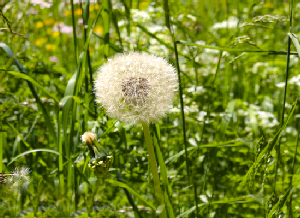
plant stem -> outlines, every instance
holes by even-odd
[[[289,71],[290,55],[291,37],[288,37],[288,43],[287,60],[287,64],[285,78],[285,82],[284,97],[282,109],[281,119],[280,126],[282,127],[284,124],[285,104],[286,103],[287,89],[288,81]],[[278,173],[278,169],[280,166],[280,161],[281,157],[280,156],[281,148],[280,139],[277,148],[277,159],[275,167],[275,172],[274,185],[274,189],[275,197],[277,197],[276,194],[276,185]],[[293,0],[291,0],[290,5],[290,24],[289,33],[292,33],[292,10]]]
[[[164,203],[163,197],[160,185],[160,181],[159,176],[157,169],[157,164],[154,149],[150,135],[149,127],[147,123],[142,122],[143,129],[146,142],[149,155],[148,160],[149,158],[150,167],[151,169],[154,182],[155,196],[159,204],[159,205],[163,205]],[[167,217],[166,214],[166,210],[163,210],[162,215],[162,217]]]
[[[1,127],[0,134],[0,175],[3,171],[2,167],[3,161],[3,152],[6,142],[6,133],[4,132],[2,132],[2,128]],[[2,122],[1,123],[2,125]]]
[[[179,60],[177,48],[177,40],[175,43],[175,39],[173,39],[174,43],[175,54],[176,60],[176,66],[178,75],[179,87],[179,93],[181,109],[181,113],[182,121],[184,145],[185,154],[186,168],[188,180],[188,185],[190,182],[190,175],[189,164],[187,147],[188,147],[187,139],[186,134],[186,126],[184,110],[183,93],[181,81],[180,70],[179,64]]]

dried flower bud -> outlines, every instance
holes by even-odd
[[[86,143],[91,146],[93,145],[93,141],[97,140],[97,135],[94,133],[90,132],[86,132],[80,137],[82,137],[82,141]]]

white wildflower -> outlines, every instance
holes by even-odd
[[[108,60],[108,62],[98,69],[95,85],[96,101],[101,104],[107,110],[107,114],[120,120],[120,121],[133,123],[142,122],[149,123],[158,121],[161,117],[165,115],[171,104],[173,103],[174,93],[178,85],[175,69],[165,59],[145,53],[131,52],[132,53],[119,54]]]

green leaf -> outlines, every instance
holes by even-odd
[[[296,34],[292,33],[288,33],[289,37],[292,39],[294,46],[295,46],[298,53],[299,58],[300,56],[300,46],[298,38]]]
[[[155,125],[154,131],[155,139],[153,144],[154,144],[156,152],[156,154],[160,168],[160,171],[164,189],[163,190],[165,203],[167,207],[168,217],[172,218],[176,217],[174,215],[173,208],[171,204],[169,199],[172,195],[172,189],[168,181],[167,169],[164,161],[163,156],[160,149],[158,133],[156,132],[159,132],[159,126],[157,125]],[[164,207],[166,206],[164,205],[163,205]],[[158,126],[158,130],[157,128]]]

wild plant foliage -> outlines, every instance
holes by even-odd
[[[297,102],[300,82],[299,69],[300,44],[297,37],[300,1],[227,1],[223,0],[201,1],[147,1],[116,0],[26,1],[0,1],[0,217],[214,217],[300,217],[299,182],[299,107]]]

